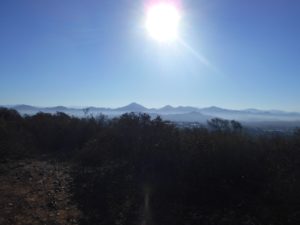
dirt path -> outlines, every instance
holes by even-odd
[[[10,162],[0,165],[0,225],[61,225],[78,224],[80,213],[76,206],[71,200],[70,186],[72,183],[72,179],[70,176],[70,167],[61,163],[32,160]]]

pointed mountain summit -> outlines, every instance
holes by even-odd
[[[144,112],[148,110],[147,108],[139,104],[134,102],[135,103],[132,103],[123,107],[117,108],[116,107],[115,111],[124,112]]]
[[[39,108],[37,107],[32,106],[28,105],[22,104],[20,105],[16,105],[11,108],[14,108],[16,110],[21,110],[19,111],[26,110],[36,110]]]
[[[46,107],[45,109],[49,110],[60,111],[64,111],[70,109],[64,106],[55,106],[53,107]]]
[[[158,112],[163,113],[186,113],[195,112],[199,110],[198,108],[194,107],[186,106],[182,106],[174,107],[170,105],[167,105],[157,110]]]
[[[226,113],[232,111],[236,111],[234,110],[230,110],[214,106],[210,106],[212,107],[202,108],[200,110],[201,112],[206,113]]]
[[[171,105],[167,105],[163,107],[157,110],[161,111],[174,111],[175,109],[176,108],[171,106]]]

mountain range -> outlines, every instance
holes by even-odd
[[[268,110],[250,109],[240,110],[226,109],[214,106],[202,108],[187,106],[182,106],[174,107],[170,105],[167,105],[161,108],[149,108],[137,103],[132,103],[122,107],[115,108],[95,107],[78,108],[61,106],[51,107],[38,107],[27,105],[18,105],[4,106],[17,110],[19,113],[31,115],[41,112],[50,113],[63,112],[70,115],[82,117],[82,116],[103,114],[112,117],[120,115],[124,113],[132,112],[139,113],[147,113],[153,116],[159,115],[164,119],[177,122],[205,122],[210,119],[216,117],[225,119],[236,120],[243,122],[268,122],[272,121],[281,122],[287,122],[300,121],[300,113],[296,112],[288,112],[276,110]]]

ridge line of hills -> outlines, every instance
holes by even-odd
[[[48,110],[81,110],[85,109],[94,110],[113,111],[130,112],[155,112],[170,113],[168,112],[177,113],[201,112],[242,112],[246,113],[265,114],[277,114],[300,115],[300,112],[291,112],[280,110],[263,110],[252,108],[244,109],[240,110],[228,109],[215,106],[206,107],[200,108],[201,107],[185,106],[180,106],[174,107],[170,105],[166,105],[162,107],[158,108],[148,108],[140,104],[134,102],[125,106],[116,108],[102,107],[88,106],[90,107],[71,107],[61,106],[45,107],[41,107],[23,104],[13,105],[2,105],[2,107],[6,107],[11,108],[18,110],[35,110],[39,109]]]
[[[62,112],[70,115],[77,116],[96,115],[103,114],[112,117],[120,115],[124,113],[132,112],[139,113],[147,113],[153,116],[159,115],[164,119],[177,122],[205,122],[210,119],[216,117],[225,119],[236,120],[243,122],[287,122],[291,123],[295,121],[300,122],[300,112],[289,112],[277,110],[269,110],[249,109],[239,110],[227,109],[214,106],[202,108],[187,106],[182,106],[174,107],[169,105],[159,108],[149,108],[137,103],[132,103],[122,107],[113,108],[97,107],[84,107],[80,108],[60,106],[50,107],[37,107],[29,105],[3,105],[2,107],[12,108],[16,110],[21,114],[26,115],[24,114],[32,115],[40,112],[51,113]]]

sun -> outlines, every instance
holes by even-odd
[[[178,35],[178,28],[180,20],[180,15],[179,10],[176,5],[171,2],[161,2],[151,5],[147,8],[146,23],[146,28],[149,33],[151,37],[160,42],[164,42],[173,41],[177,39]]]

